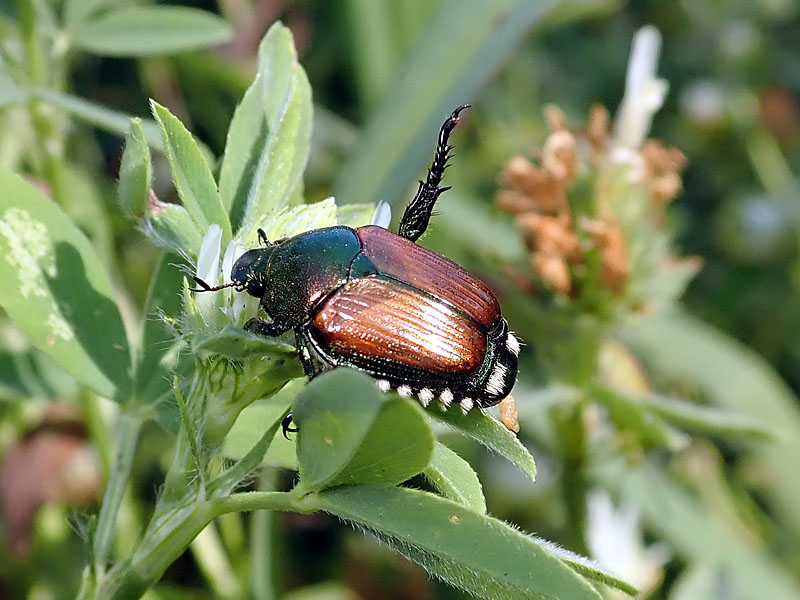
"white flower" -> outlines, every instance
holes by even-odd
[[[196,276],[212,287],[219,284],[219,268],[220,250],[222,235],[222,228],[216,224],[211,224],[208,229],[201,244],[196,265]],[[211,293],[201,293],[195,295],[195,303],[201,316],[206,323],[210,322],[215,306],[218,302]]]
[[[613,142],[614,146],[638,150],[650,129],[653,116],[661,107],[669,87],[667,81],[656,77],[661,41],[660,33],[654,26],[645,26],[637,31],[634,37],[627,70],[625,92],[616,118]]]
[[[664,544],[656,544],[649,547],[644,547],[639,520],[639,512],[636,506],[627,502],[615,509],[608,493],[602,490],[594,490],[589,495],[587,501],[588,513],[586,537],[590,555],[605,568],[636,586],[644,598],[659,584],[663,576],[661,567],[669,560],[669,551]]]
[[[245,248],[234,239],[228,245],[222,261],[222,270],[225,285],[231,283],[231,273],[236,260],[245,252]],[[237,292],[232,288],[225,289],[225,300],[226,300],[224,312],[233,323],[237,323],[244,307],[245,303],[241,293]]]
[[[392,214],[390,205],[384,201],[379,201],[375,209],[371,222],[372,225],[377,225],[386,229],[388,229],[391,223]]]

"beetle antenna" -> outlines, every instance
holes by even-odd
[[[269,240],[266,233],[262,228],[257,228],[257,232],[260,243],[266,247],[269,247],[273,245]]]
[[[236,284],[233,282],[229,283],[212,287],[208,285],[205,281],[196,276],[193,276],[193,280],[201,287],[199,288],[189,288],[189,291],[196,292],[211,292],[234,286]]]
[[[407,206],[400,224],[399,235],[413,241],[419,238],[427,228],[434,204],[442,193],[451,188],[439,186],[447,168],[453,146],[448,144],[449,137],[453,130],[460,120],[460,113],[471,105],[465,104],[454,110],[441,126],[434,158],[425,181],[420,181],[418,190],[414,198]]]

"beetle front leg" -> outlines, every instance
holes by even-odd
[[[295,330],[296,345],[299,357],[302,364],[305,375],[310,379],[311,379],[318,374],[318,370],[313,363],[307,341],[304,333],[298,329]]]
[[[284,333],[290,329],[275,322],[267,322],[257,318],[252,318],[245,323],[244,328],[246,331],[267,337],[276,337]]]
[[[417,194],[407,206],[400,223],[398,234],[412,241],[416,241],[426,230],[431,217],[434,205],[440,195],[450,187],[448,186],[440,186],[441,180],[448,165],[449,153],[453,147],[447,143],[451,133],[460,120],[459,113],[471,105],[462,105],[453,111],[441,127],[434,159],[424,182],[420,180]]]

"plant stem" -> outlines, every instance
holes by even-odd
[[[37,146],[41,154],[43,174],[50,188],[51,197],[59,204],[64,205],[65,193],[63,154],[63,136],[51,107],[37,99],[31,98],[28,103],[28,109],[37,139]],[[45,87],[48,79],[46,66],[36,31],[35,15],[32,0],[17,0],[17,11],[25,53],[27,74],[33,87]]]
[[[142,423],[141,417],[123,412],[120,417],[118,428],[118,443],[116,452],[100,510],[94,541],[94,553],[98,572],[102,572],[108,557],[109,551],[114,534],[118,511],[124,495],[130,473]]]
[[[586,461],[586,434],[584,422],[584,404],[579,402],[561,411],[556,411],[554,417],[556,430],[558,434],[564,468],[561,480],[561,484],[567,515],[567,541],[572,551],[583,554],[587,553],[584,536],[586,524],[586,500],[588,485],[585,471]]]
[[[155,584],[172,562],[180,556],[205,527],[216,517],[229,512],[257,510],[279,510],[299,512],[308,512],[314,508],[306,507],[303,499],[293,492],[250,492],[236,494],[215,500],[199,501],[195,498],[186,498],[179,504],[154,516],[149,530],[132,558],[117,565],[101,585],[95,598],[108,598],[112,600],[127,600],[138,598],[150,587]]]
[[[275,510],[299,512],[312,512],[316,509],[306,508],[302,499],[294,492],[250,492],[234,493],[229,496],[209,501],[215,516],[230,512],[238,512],[258,510]]]
[[[39,86],[43,84],[45,79],[45,67],[35,29],[35,15],[32,0],[16,0],[18,18],[23,42],[27,66],[28,74],[34,85]]]
[[[278,596],[276,572],[279,571],[276,564],[280,554],[276,549],[276,539],[278,535],[276,513],[269,511],[257,511],[252,516],[250,548],[250,591],[254,600],[275,600]],[[267,469],[262,472],[260,489],[265,490],[274,489],[276,477],[275,469]]]
[[[216,529],[213,523],[209,523],[197,536],[190,545],[191,550],[200,570],[216,597],[222,600],[236,599],[242,596],[242,590],[235,574],[229,558],[226,554]]]

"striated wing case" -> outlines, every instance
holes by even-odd
[[[362,249],[361,253],[373,264],[379,273],[405,283],[412,287],[425,292],[450,304],[482,325],[488,332],[500,317],[500,305],[486,285],[455,263],[381,227],[375,226],[367,226],[357,229],[357,235],[361,241]]]
[[[445,382],[455,375],[467,374],[480,368],[485,358],[487,341],[486,334],[480,325],[457,310],[416,289],[380,275],[352,280],[340,288],[319,307],[310,323],[309,332],[313,341],[324,354],[337,357],[337,364],[347,364],[370,370],[390,378],[401,364],[407,370],[425,372],[428,376]]]

